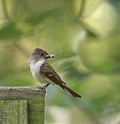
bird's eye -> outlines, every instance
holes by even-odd
[[[41,52],[41,56],[44,56],[43,52],[42,54]]]

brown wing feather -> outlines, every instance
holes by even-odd
[[[76,98],[77,97],[82,97],[80,95],[68,87],[66,86],[65,82],[63,82],[61,78],[59,76],[54,70],[48,63],[44,63],[41,67],[40,71],[41,69],[41,74],[45,77],[46,77],[56,84],[60,86],[63,90],[67,90],[72,96]]]
[[[48,63],[44,63],[41,67],[40,72],[41,70],[41,74],[49,79],[53,82],[59,85],[62,83],[64,83],[59,76],[54,70]]]

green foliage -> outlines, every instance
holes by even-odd
[[[80,46],[78,50],[78,54],[82,60],[85,65],[91,70],[98,73],[113,73],[117,72],[118,68],[120,68],[120,55],[118,51],[119,47],[120,47],[119,42],[119,37],[115,35],[113,38],[112,36],[109,40],[108,38],[106,39],[101,40],[97,39],[89,39],[86,41],[80,44]],[[112,45],[113,44],[115,45]]]
[[[7,40],[17,38],[21,36],[22,34],[22,32],[18,29],[16,28],[15,24],[12,23],[7,25],[1,30],[0,31],[0,39],[9,39]]]
[[[49,87],[47,91],[46,102],[47,105],[51,105],[50,107],[55,105],[63,107],[64,106],[69,112],[69,117],[73,112],[76,116],[76,118],[70,117],[71,123],[78,124],[80,122],[83,124],[105,124],[109,123],[114,124],[114,120],[116,120],[120,109],[119,107],[120,87],[120,51],[119,53],[120,45],[120,36],[119,38],[120,30],[120,16],[119,12],[120,5],[118,1],[110,0],[106,1],[106,0],[61,0],[51,0],[53,1],[45,0],[20,0],[8,0],[6,1],[0,0],[0,70],[0,85],[5,86],[16,86],[37,85],[41,85],[33,80],[28,68],[29,68],[27,60],[31,52],[35,47],[39,47],[44,49],[51,53],[55,54],[55,58],[48,61],[55,69],[70,87],[80,93],[83,97],[82,99],[74,101],[70,96],[65,94],[62,90],[57,87]],[[54,113],[52,116],[51,109],[48,113],[50,122],[53,123],[53,119],[55,122]],[[78,118],[80,114],[82,118]],[[72,106],[76,106],[75,108]],[[115,115],[113,118],[113,114]]]

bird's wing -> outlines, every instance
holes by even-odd
[[[53,82],[59,85],[63,84],[64,83],[57,73],[55,71],[49,64],[45,62],[42,66],[41,65],[40,71],[42,75],[43,76],[47,78]]]
[[[47,78],[53,82],[58,85],[64,90],[68,91],[72,96],[76,98],[77,97],[82,97],[80,95],[68,87],[67,86],[62,80],[59,76],[54,70],[48,63],[45,63],[41,66],[40,71],[43,77],[44,76],[46,78]]]

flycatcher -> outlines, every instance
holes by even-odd
[[[33,50],[31,55],[30,56],[28,62],[29,60],[30,70],[31,72],[33,77],[39,82],[41,83],[45,83],[46,85],[44,87],[45,89],[48,85],[49,87],[49,84],[54,84],[58,85],[64,90],[69,92],[72,96],[76,98],[79,97],[81,98],[81,96],[77,93],[68,87],[66,84],[55,71],[46,61],[48,58],[54,58],[54,55],[50,54],[49,54],[45,51],[41,49],[37,48]]]

